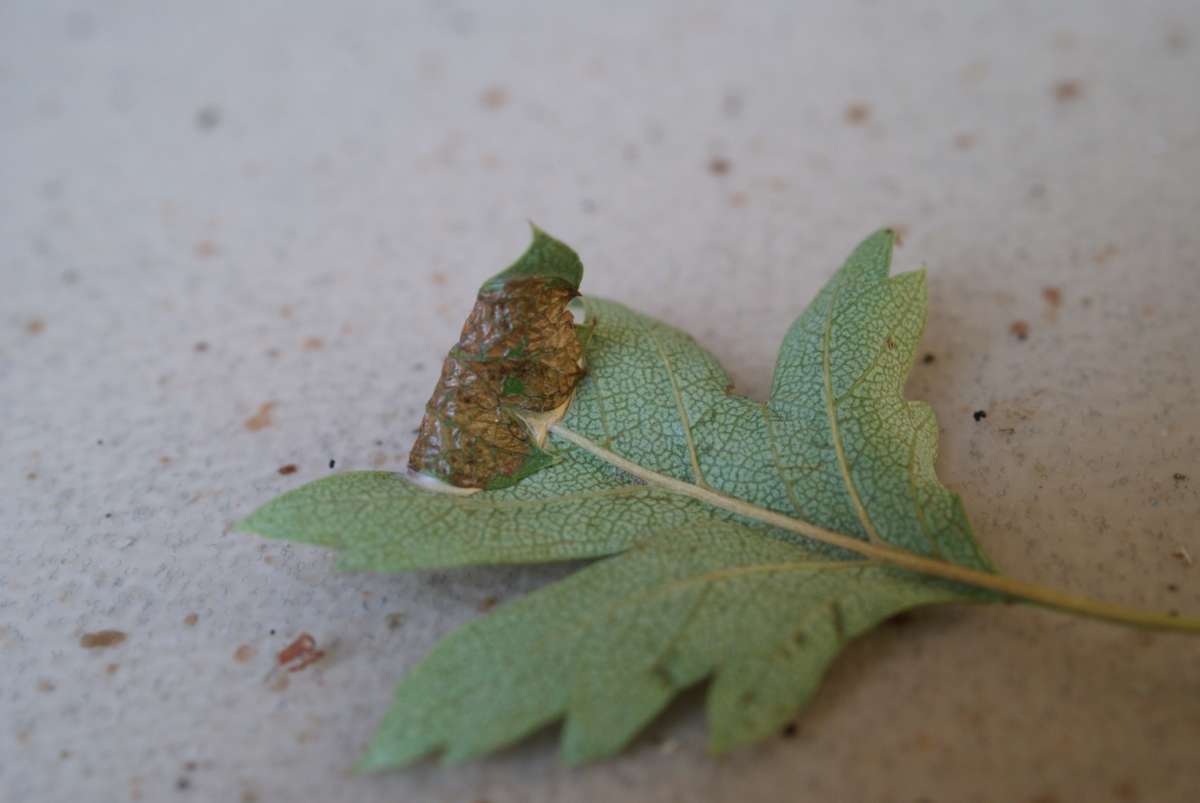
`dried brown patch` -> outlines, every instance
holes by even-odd
[[[28,334],[32,336],[38,335],[45,331],[46,327],[45,321],[39,318],[35,318],[26,323],[25,329]]]
[[[844,119],[846,123],[857,126],[865,124],[869,120],[871,113],[871,109],[868,104],[861,102],[855,102],[848,105],[844,113]]]
[[[323,349],[325,345],[323,339],[316,337],[307,337],[302,343],[302,349],[306,351],[318,351]]]
[[[290,672],[298,672],[325,656],[325,652],[318,649],[315,639],[309,633],[301,633],[294,641],[277,654],[277,665],[285,668]]]
[[[37,472],[31,472],[26,473],[26,479],[32,481],[38,479],[39,475]]]
[[[432,284],[439,286],[445,286],[448,282],[448,278],[446,274],[440,271],[436,271],[430,274],[430,280]]]
[[[901,224],[895,224],[889,227],[893,235],[894,246],[898,248],[902,247],[906,241],[910,231],[909,225]]]
[[[1030,324],[1024,320],[1017,320],[1010,323],[1009,332],[1019,340],[1024,341],[1029,337],[1030,331]]]
[[[370,460],[372,466],[379,468],[387,464],[389,459],[387,453],[382,451],[378,451],[373,453]]]
[[[200,258],[209,258],[215,256],[218,251],[216,244],[209,240],[203,240],[196,243],[194,247],[194,254]]]
[[[744,192],[738,192],[732,193],[729,200],[730,204],[733,208],[745,208],[749,203],[749,196]]]
[[[492,110],[498,110],[504,108],[508,103],[510,98],[508,90],[502,86],[494,85],[485,89],[480,96],[480,100],[483,107]]]
[[[394,631],[400,628],[406,620],[407,616],[404,612],[394,612],[388,614],[385,618],[386,623],[389,630]]]
[[[261,404],[257,412],[252,416],[245,420],[244,425],[247,430],[252,431],[258,431],[271,426],[273,422],[271,416],[272,411],[276,406],[276,402],[268,402]]]
[[[239,663],[246,663],[253,659],[257,652],[256,648],[247,644],[242,644],[237,647],[233,654],[233,659]]]
[[[198,614],[193,612],[186,615],[183,620],[184,625],[189,626],[193,626],[197,624],[198,620]]]
[[[160,465],[166,466],[171,464],[172,460],[169,456],[164,455],[159,457],[159,461]]]
[[[285,320],[291,319],[294,313],[294,309],[291,305],[285,304],[280,307],[279,312],[280,317]]]
[[[477,610],[482,613],[488,612],[495,608],[499,601],[495,596],[487,596],[477,605]]]
[[[1074,101],[1081,97],[1083,90],[1083,85],[1079,80],[1073,79],[1062,80],[1054,84],[1053,89],[1053,94],[1056,101],[1060,103],[1069,103]]]
[[[114,675],[119,669],[120,664],[116,663],[110,663],[106,665],[105,670],[106,674],[110,675]]]
[[[728,175],[732,168],[731,161],[726,158],[720,156],[711,158],[708,164],[708,169],[711,174],[718,176]]]
[[[977,139],[975,134],[968,132],[960,132],[953,137],[953,144],[956,149],[964,151],[971,149],[976,143]]]
[[[80,646],[86,649],[105,648],[118,645],[127,640],[127,634],[123,631],[112,629],[106,629],[106,630],[84,633],[80,638],[79,642]]]
[[[55,683],[48,679],[42,678],[37,681],[36,688],[38,692],[48,693],[54,691],[57,687]]]
[[[294,464],[288,464],[278,468],[278,474],[286,476],[296,473],[298,471],[298,467]]]
[[[1042,289],[1042,297],[1047,304],[1054,308],[1060,307],[1062,303],[1062,293],[1060,288],[1052,286],[1047,286]]]

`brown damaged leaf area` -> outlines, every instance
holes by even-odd
[[[583,351],[568,304],[579,293],[558,277],[533,277],[508,280],[502,284],[488,282],[480,292],[455,347],[448,354],[410,454],[409,468],[438,477],[455,486],[470,488],[503,487],[544,466],[548,460],[518,413],[548,413],[566,404],[583,373]]]

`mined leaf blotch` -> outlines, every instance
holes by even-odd
[[[511,484],[554,462],[540,447],[521,413],[547,413],[566,404],[583,373],[583,351],[568,304],[577,295],[583,267],[574,252],[535,227],[533,241],[524,255],[508,269],[484,283],[455,347],[449,352],[410,454],[409,467],[463,488],[496,488]]]

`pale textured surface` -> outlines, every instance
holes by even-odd
[[[510,598],[562,573],[557,569],[465,571],[382,578],[334,573],[330,553],[223,533],[228,524],[276,493],[337,468],[399,467],[442,358],[483,279],[521,253],[528,216],[578,249],[588,269],[585,288],[688,329],[728,367],[739,388],[764,397],[779,338],[855,242],[881,223],[908,229],[896,270],[929,264],[930,320],[908,396],[929,400],[943,424],[940,475],[963,496],[981,545],[1005,572],[1130,604],[1200,612],[1200,570],[1172,553],[1200,555],[1200,358],[1195,310],[1200,302],[1200,14],[1193,3],[1031,3],[765,5],[741,12],[686,3],[587,10],[565,6],[299,4],[61,3],[29,0],[0,7],[0,442],[7,456],[0,471],[0,792],[15,800],[548,801],[552,800],[1189,801],[1200,786],[1200,644],[1021,609],[940,609],[871,635],[838,660],[793,737],[717,761],[706,759],[698,697],[676,707],[622,759],[577,772],[561,769],[547,737],[473,766],[351,779],[346,775],[406,666],[489,597]],[[275,652],[305,629],[333,653],[277,691],[265,679]],[[85,651],[78,636],[109,627],[129,632],[124,645]],[[270,401],[269,425],[251,432],[243,424]],[[1028,340],[1008,333],[1015,319],[1029,322]],[[856,102],[869,109],[859,125],[845,115]],[[1060,307],[1042,298],[1045,286],[1061,288]],[[257,650],[244,664],[232,656],[242,643]]]

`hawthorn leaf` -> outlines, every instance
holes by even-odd
[[[405,677],[360,766],[370,770],[401,766],[438,751],[448,763],[474,758],[563,719],[562,756],[574,764],[619,752],[679,691],[707,679],[711,746],[718,751],[767,737],[795,715],[845,642],[900,611],[935,602],[995,600],[1003,595],[913,573],[806,535],[807,527],[838,534],[845,545],[865,544],[990,574],[993,570],[972,535],[961,501],[936,478],[937,423],[928,405],[903,399],[902,390],[924,325],[926,294],[924,271],[889,276],[894,235],[884,229],[859,245],[787,333],[778,357],[770,398],[763,403],[737,395],[717,361],[685,333],[608,300],[578,298],[584,321],[571,332],[581,349],[583,370],[566,407],[547,421],[536,407],[498,403],[480,412],[485,430],[499,420],[524,422],[522,459],[472,472],[463,484],[484,490],[447,493],[386,472],[352,472],[313,482],[271,501],[241,523],[245,530],[338,549],[341,568],[380,571],[609,557],[522,599],[506,604],[448,636]],[[509,303],[494,278],[480,291],[492,308],[521,309],[530,319],[507,321],[510,333],[537,329],[552,318],[561,341],[562,294],[552,303]],[[574,254],[538,231],[531,252]],[[508,365],[482,376],[494,387],[516,372],[542,369]],[[441,381],[425,419],[447,409]],[[425,465],[449,465],[419,439]],[[456,471],[433,471],[441,479],[457,480]],[[529,455],[543,455],[532,468],[521,462]],[[570,362],[540,353],[568,370]]]

